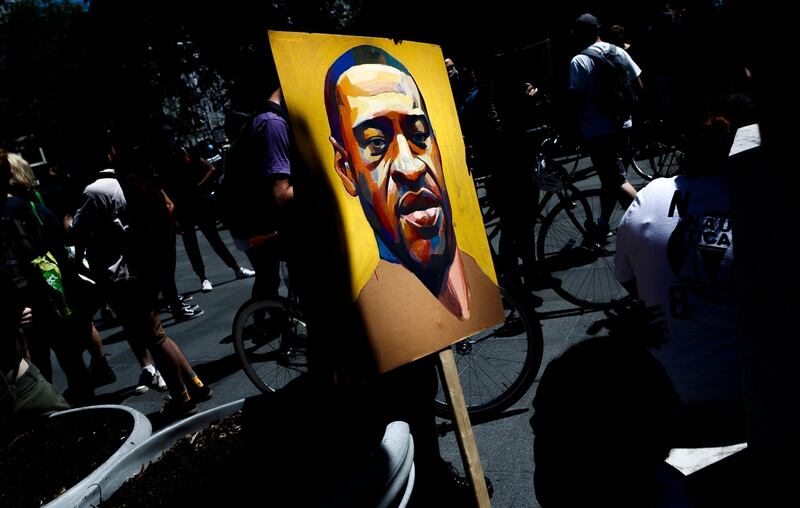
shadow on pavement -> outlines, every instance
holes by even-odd
[[[122,404],[126,399],[140,394],[135,391],[136,387],[135,385],[120,389],[114,392],[97,395],[94,400],[94,404]]]
[[[203,381],[207,384],[212,384],[221,380],[241,370],[241,364],[236,354],[233,353],[222,358],[208,362],[194,365],[194,370]]]

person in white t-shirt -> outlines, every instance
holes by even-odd
[[[636,196],[636,191],[631,184],[627,182],[625,175],[626,171],[621,159],[622,154],[627,150],[629,129],[633,126],[631,117],[619,119],[605,111],[598,104],[598,81],[596,64],[591,56],[579,53],[572,58],[569,68],[568,88],[574,95],[575,100],[574,105],[584,149],[588,152],[600,178],[602,189],[608,191],[608,197],[601,201],[601,216],[597,218],[598,234],[604,237],[609,228],[608,224],[616,199],[625,209]],[[577,46],[583,51],[595,51],[600,55],[612,49],[618,53],[626,68],[629,80],[635,90],[639,91],[643,87],[640,78],[641,70],[625,50],[602,41],[599,35],[599,24],[596,17],[587,13],[578,17],[573,24],[572,35]]]
[[[759,144],[757,124],[737,129],[737,124],[728,117],[716,116],[707,121],[702,132],[687,149],[687,159],[681,170],[685,176],[656,179],[640,192],[625,214],[619,226],[615,262],[616,277],[631,293],[649,306],[660,305],[668,326],[669,340],[653,353],[663,364],[684,404],[683,430],[694,439],[734,439],[743,436],[744,429],[741,367],[733,268],[734,225],[732,221],[726,161],[728,154],[756,148]]]

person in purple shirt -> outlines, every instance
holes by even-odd
[[[278,244],[279,231],[288,206],[293,200],[294,194],[291,180],[290,141],[288,121],[281,89],[277,88],[270,95],[264,107],[242,130],[233,145],[226,161],[226,179],[236,202],[236,216],[229,221],[229,227],[237,248],[244,251],[256,272],[256,277],[252,292],[253,298],[277,295],[280,284],[280,250]]]

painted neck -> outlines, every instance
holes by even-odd
[[[278,105],[282,105],[282,90],[283,89],[279,88],[272,93],[268,99],[268,101],[272,102]]]
[[[449,268],[438,297],[439,301],[452,313],[461,320],[467,320],[470,316],[470,289],[460,252],[457,248],[453,260]]]

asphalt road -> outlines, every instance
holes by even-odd
[[[249,297],[253,279],[236,280],[234,274],[213,252],[203,236],[198,232],[200,246],[206,265],[207,275],[215,287],[212,292],[200,293],[200,281],[193,272],[180,240],[178,244],[177,284],[180,292],[191,295],[204,311],[202,316],[177,324],[167,312],[161,315],[168,333],[180,346],[203,380],[214,388],[214,398],[198,405],[200,411],[258,393],[240,368],[229,338],[232,320],[238,307]],[[484,470],[493,482],[495,491],[492,504],[499,508],[539,506],[534,496],[532,479],[534,467],[532,447],[533,438],[529,423],[532,399],[538,384],[538,378],[525,396],[499,419],[477,425],[474,430]],[[133,392],[138,380],[140,369],[118,327],[100,330],[110,361],[117,376],[117,382],[97,389],[98,403],[125,404],[152,416],[161,408],[164,394],[153,390],[139,396]],[[550,360],[584,337],[587,327],[602,316],[596,313],[541,320],[544,338],[544,358],[539,376]],[[463,470],[454,435],[450,431],[440,438],[443,457]],[[538,311],[544,313],[574,308],[551,291],[536,293],[545,300]],[[235,249],[226,230],[220,233],[241,264],[248,267],[246,257]],[[62,390],[67,387],[54,357],[55,385]]]

